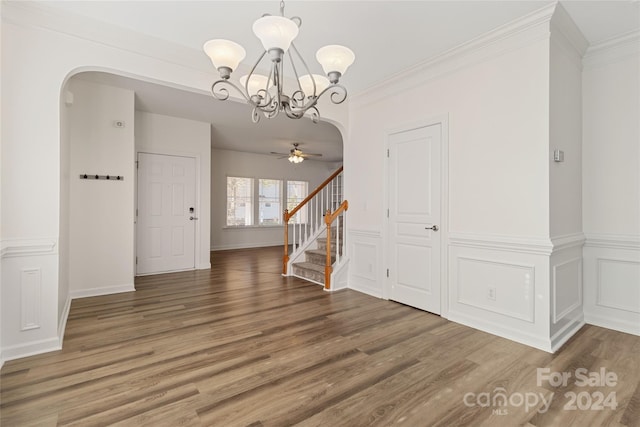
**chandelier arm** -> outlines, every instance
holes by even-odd
[[[346,100],[347,96],[347,89],[340,84],[335,84],[331,85],[324,90],[318,95],[318,99],[325,93],[331,91],[330,98],[332,103],[336,104],[340,104]]]
[[[311,118],[313,123],[318,123],[318,122],[320,118],[320,114],[318,110],[315,106],[311,107],[307,110],[310,112]]]
[[[337,104],[342,104],[346,98],[347,100],[347,89],[343,86],[339,84],[333,84],[321,92],[318,96],[310,98],[306,105],[297,106],[297,102],[291,107],[289,107],[292,113],[297,116],[299,115],[303,115],[309,110],[313,121],[315,115],[317,116],[314,123],[317,123],[317,119],[320,117],[320,113],[317,107],[318,101],[326,92],[331,92],[330,98],[332,103]]]
[[[246,101],[251,103],[251,100],[247,96],[242,90],[241,88],[237,86],[233,83],[226,79],[222,79],[217,81],[212,84],[211,91],[214,97],[219,100],[223,101],[229,99],[229,92],[227,88],[223,87],[216,87],[222,85],[228,85],[232,87],[245,98]]]
[[[263,58],[267,52],[265,50],[259,57],[257,61],[255,62],[248,75],[245,84],[245,92],[247,95],[248,100],[251,104],[252,105],[256,106],[259,104],[251,100],[251,96],[249,93],[249,83],[254,73],[256,68]]]
[[[303,65],[307,73],[310,77],[313,84],[313,96],[316,96],[317,87],[316,84],[315,79],[304,59],[295,46],[292,41],[290,48],[289,54],[290,56],[290,60],[292,64],[293,68],[300,91],[302,91],[301,85],[299,81],[299,76],[293,62],[293,58],[291,54],[291,49],[295,52],[298,57]]]
[[[254,123],[258,123],[260,119],[260,117],[257,106],[256,108],[255,106],[252,111],[252,122]]]
[[[293,119],[298,119],[302,117],[304,115],[304,111],[296,111],[291,108],[289,105],[285,106],[284,111],[287,117]]]

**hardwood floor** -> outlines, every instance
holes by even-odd
[[[371,425],[434,426],[476,425],[497,426],[640,425],[640,338],[587,325],[554,356],[396,303],[377,299],[349,290],[329,294],[320,286],[280,276],[280,247],[212,253],[212,270],[141,277],[136,282],[137,292],[73,300],[62,351],[7,362],[0,373],[0,425],[5,426],[93,425],[214,426],[367,426]],[[588,374],[605,370],[618,376],[605,385],[581,386],[580,367]],[[565,372],[572,374],[565,385],[538,379],[538,368],[548,368],[552,378]],[[613,399],[603,400],[613,392],[618,406],[612,410]],[[571,410],[572,393],[576,393],[576,410]]]

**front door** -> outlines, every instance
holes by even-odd
[[[389,250],[390,266],[389,271],[390,299],[405,304],[440,315],[440,235],[439,231],[441,204],[440,198],[441,174],[440,168],[441,154],[441,123],[429,126],[412,129],[390,135],[388,144],[389,156],[388,198],[389,202]]]
[[[191,269],[195,268],[195,221],[197,217],[195,210],[195,158],[187,157],[139,153],[138,158],[138,197],[137,220],[137,274],[148,274]]]

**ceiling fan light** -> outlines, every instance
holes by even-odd
[[[214,39],[206,42],[203,47],[204,51],[208,55],[216,69],[227,68],[231,71],[235,70],[246,55],[245,49],[240,45],[232,41],[221,39]]]
[[[316,87],[315,90],[315,96],[317,96],[325,89],[330,85],[329,81],[326,77],[316,74],[311,75],[307,74],[300,77],[299,82],[302,89],[306,96],[309,97],[314,95],[314,88],[312,79],[315,80]]]
[[[255,21],[253,25],[254,34],[260,39],[265,50],[269,51],[273,49],[279,49],[286,53],[292,42],[298,35],[299,29],[295,22],[285,17],[279,16],[264,16]]]
[[[355,60],[355,54],[349,48],[338,45],[328,45],[319,49],[316,54],[316,58],[323,68],[324,72],[328,75],[331,73],[340,73],[340,75],[344,75],[347,69]]]

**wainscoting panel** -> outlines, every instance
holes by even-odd
[[[550,284],[551,288],[550,299],[551,308],[550,319],[550,329],[551,341],[553,352],[559,348],[584,325],[583,290],[583,246],[585,242],[585,238],[582,232],[570,235],[560,236],[553,239],[553,252],[550,258],[551,271]]]
[[[640,335],[640,236],[625,236],[587,235],[587,239],[584,254],[584,277],[585,319],[587,323],[636,335]]]
[[[627,260],[611,259],[597,257],[597,290],[596,305],[607,308],[626,311],[640,314],[640,286],[632,286],[640,284],[640,262]]]
[[[0,357],[4,361],[59,349],[60,341],[58,334],[58,264],[57,243],[55,239],[45,238],[41,239],[19,239],[1,242],[2,284],[2,307],[1,311],[2,343],[0,350]]]
[[[21,270],[20,292],[21,296],[21,331],[23,331],[40,328],[41,292],[41,272],[40,268],[32,268]]]
[[[375,231],[359,230],[348,230],[349,236],[348,240],[350,261],[348,287],[355,290],[380,298],[383,298],[382,273],[382,244],[380,233]]]
[[[582,303],[582,262],[581,258],[576,258],[553,266],[552,294],[554,295],[553,314],[553,323],[557,323],[574,310],[581,307]]]
[[[534,275],[534,267],[530,265],[522,265],[478,258],[471,258],[459,256],[457,260],[457,302],[502,315],[532,323],[534,322],[534,295],[533,291]]]
[[[483,236],[476,234],[451,233],[449,241],[449,319],[487,332],[547,351],[552,351],[549,333],[550,300],[549,273],[549,257],[552,247],[550,242],[543,239],[527,239],[523,237],[511,237],[505,238],[491,235]]]

